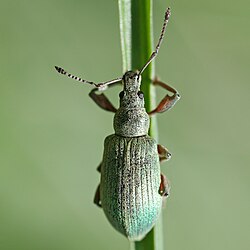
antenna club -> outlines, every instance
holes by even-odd
[[[166,11],[165,18],[166,20],[169,19],[169,18],[171,14],[171,11],[169,6]]]
[[[66,72],[60,67],[56,66],[55,65],[55,69],[59,72],[57,73],[66,74]]]

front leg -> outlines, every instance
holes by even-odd
[[[99,94],[94,93],[99,90],[97,89],[99,88],[96,88],[92,89],[90,93],[89,94],[89,95],[91,98],[98,106],[107,111],[114,112],[114,114],[117,110],[108,99],[103,93]]]
[[[100,90],[100,87],[99,87],[92,89],[89,95],[94,102],[100,107],[105,110],[108,111],[116,113],[117,110],[113,105],[103,93],[99,94],[96,94],[97,91]],[[120,82],[118,81],[113,81],[115,82],[110,81],[112,82],[107,86],[103,85],[106,87],[104,88],[106,91],[106,88],[120,84]]]
[[[180,98],[180,96],[178,92],[173,88],[166,84],[162,82],[157,79],[156,78],[153,82],[154,85],[157,85],[162,87],[172,93],[174,94],[171,96],[170,96],[167,94],[161,101],[155,109],[148,113],[150,115],[152,115],[156,113],[161,113],[166,111],[173,107],[175,104]]]

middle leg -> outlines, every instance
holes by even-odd
[[[161,181],[159,189],[159,193],[161,196],[168,197],[170,193],[170,184],[168,180],[164,174],[161,174]]]
[[[157,148],[160,162],[166,161],[170,159],[172,155],[168,150],[167,148],[159,144],[158,143]]]

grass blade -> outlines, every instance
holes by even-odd
[[[152,20],[152,0],[119,0],[120,25],[122,54],[123,60],[123,71],[131,70],[137,70],[142,68],[149,58],[153,50]],[[142,241],[131,243],[131,249],[136,250],[163,250],[162,218],[160,218],[155,226],[146,236]],[[154,77],[154,60],[143,73],[142,78],[142,84],[141,88],[144,93],[145,101],[145,106],[147,110],[152,110],[155,106],[155,93],[154,86],[151,84]],[[157,122],[154,116],[151,120],[149,135],[153,137],[157,140],[158,135],[157,128]]]

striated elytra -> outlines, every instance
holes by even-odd
[[[110,223],[120,232],[126,236],[131,240],[140,240],[152,227],[157,219],[162,207],[162,197],[159,192],[160,182],[160,168],[156,141],[146,135],[138,137],[123,137],[115,134],[109,136],[105,139],[105,143],[103,161],[101,169],[100,198],[102,207]]]
[[[106,216],[113,227],[132,241],[137,241],[142,239],[150,230],[154,225],[161,211],[163,199],[168,196],[170,187],[166,178],[160,171],[160,162],[170,159],[171,155],[165,147],[159,144],[152,138],[148,136],[149,125],[150,121],[149,117],[154,114],[164,112],[170,109],[180,98],[179,94],[174,88],[156,79],[152,83],[163,88],[172,93],[172,96],[167,95],[163,98],[155,109],[150,112],[146,112],[144,105],[144,96],[140,89],[141,81],[141,74],[158,53],[166,28],[170,15],[169,7],[166,12],[163,26],[160,37],[155,49],[146,63],[140,71],[128,71],[123,76],[110,81],[97,84],[77,77],[56,66],[56,70],[60,73],[81,82],[94,85],[95,87],[89,94],[98,106],[105,110],[110,111],[115,113],[113,126],[116,133],[105,138],[103,158],[101,163],[97,169],[101,174],[101,181],[97,188],[94,199],[94,203],[103,209]],[[123,91],[119,93],[120,105],[118,109],[115,108],[104,94],[95,92],[106,90],[110,86],[120,83],[121,81],[123,85]]]

